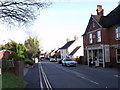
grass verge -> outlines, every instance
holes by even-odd
[[[26,82],[22,79],[16,76],[15,74],[11,73],[5,73],[7,74],[3,74],[2,77],[2,88],[25,88],[26,84]]]

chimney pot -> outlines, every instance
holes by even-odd
[[[103,11],[105,10],[102,9],[102,5],[97,5],[97,9],[96,12],[97,10],[97,15],[103,16]]]
[[[68,38],[65,40],[68,42],[71,40]]]
[[[78,36],[76,34],[74,37],[74,40],[78,40]]]

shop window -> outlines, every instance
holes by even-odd
[[[89,59],[92,59],[92,50],[89,50]]]
[[[117,56],[116,60],[117,58],[117,63],[120,63],[120,49],[117,49],[117,53],[116,56],[117,54],[116,58]]]
[[[117,28],[116,29],[116,40],[120,40],[120,27],[119,27]]]
[[[101,48],[100,50],[99,48],[98,53],[99,62],[103,62],[103,53]]]

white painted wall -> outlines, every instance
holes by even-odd
[[[66,58],[77,46],[81,46],[78,50],[73,56],[73,58],[76,58],[77,56],[80,57],[78,56],[83,56],[83,42],[82,44],[83,38],[82,37],[80,38],[73,43],[72,44],[68,49],[62,49],[60,50],[61,58],[63,57]]]
[[[60,50],[61,58],[66,58],[69,54],[67,49],[62,49]]]
[[[76,40],[68,49],[69,55],[77,46],[81,46],[78,50],[73,56],[73,58],[76,58],[77,56],[80,57],[78,56],[83,56],[83,46],[81,40]]]

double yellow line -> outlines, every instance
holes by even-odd
[[[39,69],[40,79],[40,83],[41,89],[43,89],[43,85],[42,78],[43,76],[43,79],[48,90],[53,90],[51,85],[45,73],[41,64],[41,63],[40,61],[38,65]]]

